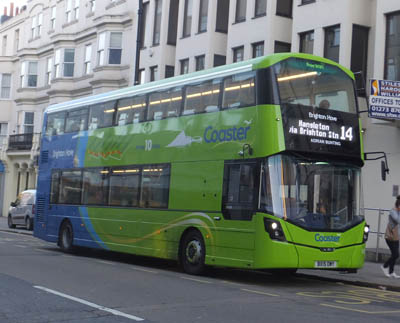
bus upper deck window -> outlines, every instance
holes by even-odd
[[[116,122],[118,126],[134,123],[142,122],[145,120],[147,109],[147,103],[146,96],[138,96],[136,97],[126,98],[118,100],[117,109],[117,117]]]
[[[111,127],[113,124],[115,110],[115,106],[116,102],[114,101],[96,104],[90,107],[89,125],[88,128],[92,130],[99,128]]]
[[[81,131],[86,129],[87,121],[87,109],[85,108],[83,109],[76,110],[72,111],[69,111],[66,119],[65,130],[66,133],[76,132]]]
[[[64,132],[65,116],[65,112],[60,112],[62,113],[49,114],[48,117],[46,129],[46,134],[50,136],[63,134]]]
[[[220,89],[220,80],[216,80],[203,82],[204,83],[193,85],[189,85],[186,89],[186,97],[185,99],[183,115],[196,114],[206,112],[212,112],[218,110],[218,105]]]
[[[255,76],[253,72],[250,73],[246,73],[235,75],[229,77],[224,80],[222,108],[234,108],[255,105]]]
[[[169,89],[165,91],[152,93],[149,97],[149,109],[148,120],[160,120],[169,117],[176,117],[180,114],[180,110],[182,99],[182,88],[176,88],[174,89]]]

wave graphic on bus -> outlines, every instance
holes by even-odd
[[[183,147],[190,146],[192,143],[193,142],[201,143],[202,142],[202,138],[200,136],[194,137],[186,136],[184,131],[181,131],[177,137],[168,145],[165,147]]]
[[[88,154],[98,159],[108,160],[110,158],[118,160],[121,160],[122,158],[122,153],[120,150],[116,150],[105,152],[96,152],[89,150],[88,149]]]

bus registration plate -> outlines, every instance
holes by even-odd
[[[337,261],[315,261],[315,268],[336,268],[337,266]]]

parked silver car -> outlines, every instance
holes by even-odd
[[[11,203],[8,216],[8,224],[9,228],[15,228],[16,225],[22,225],[26,227],[26,229],[31,230],[33,229],[33,225],[35,210],[36,190],[27,190],[20,193],[16,201]]]

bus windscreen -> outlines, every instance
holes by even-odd
[[[343,70],[336,66],[318,62],[297,58],[290,58],[275,65],[274,68],[280,94],[280,104],[293,104],[323,108],[345,112],[356,113],[356,106],[355,93],[353,81]]]
[[[351,166],[321,161],[313,161],[302,159],[293,156],[279,155],[268,158],[263,166],[262,189],[260,207],[267,212],[286,219],[292,223],[311,231],[344,231],[362,222],[364,218],[361,212],[360,201],[361,182],[360,177],[360,168]]]

